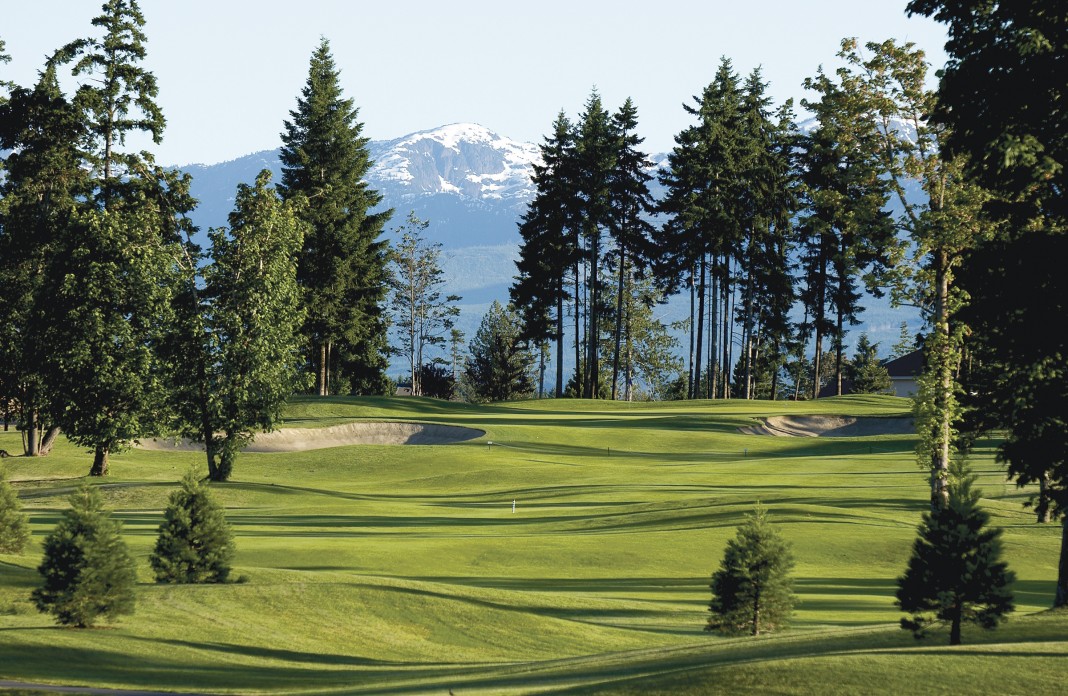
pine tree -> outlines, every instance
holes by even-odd
[[[121,535],[121,526],[109,517],[95,488],[85,484],[69,498],[70,507],[44,542],[44,558],[38,570],[43,580],[43,585],[33,591],[32,597],[39,611],[53,614],[59,624],[81,627],[91,627],[101,615],[111,620],[134,611],[136,574],[133,560]]]
[[[445,282],[440,263],[441,245],[427,243],[422,234],[429,224],[410,212],[405,226],[401,227],[401,239],[391,251],[392,272],[390,282],[392,288],[391,307],[393,311],[393,324],[397,330],[400,348],[396,351],[403,355],[409,363],[412,395],[422,395],[419,374],[431,348],[444,346],[460,309],[455,305],[462,297],[455,295],[442,296],[441,290]]]
[[[20,554],[25,548],[29,541],[29,529],[26,515],[21,511],[17,496],[14,490],[4,477],[0,469],[0,553]]]
[[[866,332],[862,332],[858,340],[855,350],[854,357],[849,366],[848,372],[852,385],[852,393],[865,394],[884,393],[890,388],[891,384],[890,376],[885,367],[880,364],[878,357],[878,344],[871,343]]]
[[[917,346],[916,336],[910,330],[907,322],[902,322],[899,328],[899,336],[897,342],[891,347],[891,358],[894,359],[902,357],[916,350]]]
[[[713,597],[709,607],[712,614],[705,629],[717,631],[730,635],[747,634],[755,635],[784,627],[792,611],[795,601],[789,574],[793,567],[793,559],[789,544],[769,522],[766,509],[758,505],[753,515],[746,515],[746,521],[738,528],[735,539],[728,541],[720,569],[713,574],[711,586]]]
[[[532,376],[534,359],[520,338],[519,321],[513,307],[504,307],[494,301],[484,317],[469,347],[469,356],[463,380],[467,391],[477,401],[502,401],[530,397],[534,389]]]
[[[930,625],[938,621],[950,624],[950,645],[960,645],[962,623],[975,623],[986,629],[994,628],[1014,608],[1011,586],[1016,576],[1001,559],[1001,530],[988,528],[990,516],[979,507],[980,493],[972,488],[975,479],[961,464],[954,464],[948,488],[948,504],[924,514],[905,574],[898,579],[897,604],[912,617],[901,619],[902,628],[913,631],[918,638],[923,636]]]
[[[212,495],[208,486],[190,470],[181,480],[179,489],[171,494],[154,550],[150,556],[150,562],[158,582],[191,583],[222,583],[228,580],[234,553],[233,535],[222,509]]]
[[[578,200],[574,180],[574,135],[572,125],[562,110],[553,124],[553,132],[540,147],[541,164],[535,164],[532,180],[537,192],[520,221],[519,231],[522,239],[517,262],[517,277],[510,290],[511,302],[520,313],[523,339],[534,344],[551,339],[556,343],[556,369],[555,392],[557,399],[563,395],[564,381],[563,377],[565,321],[565,303],[574,302],[574,316],[579,320],[578,293],[569,291],[568,275],[576,268],[579,251],[577,213]]]
[[[282,178],[279,188],[285,201],[303,198],[306,203],[300,216],[309,226],[299,258],[298,279],[304,293],[306,321],[303,331],[310,348],[310,362],[315,368],[316,394],[330,395],[332,382],[343,375],[354,393],[381,394],[385,386],[387,328],[382,306],[387,294],[387,243],[381,236],[393,210],[373,212],[383,198],[365,182],[372,163],[353,100],[341,97],[340,74],[333,61],[328,40],[324,38],[311,57],[308,79],[289,121],[285,121],[281,148]],[[341,368],[347,375],[334,374]]]

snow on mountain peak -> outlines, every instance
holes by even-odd
[[[536,145],[515,141],[501,136],[480,125],[471,123],[456,123],[410,134],[391,141],[372,144],[372,156],[376,163],[370,177],[404,188],[406,196],[414,196],[453,193],[473,200],[496,199],[523,206],[532,194],[531,178],[534,164],[540,162],[540,152]]]

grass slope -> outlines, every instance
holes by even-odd
[[[1060,529],[1036,525],[1021,504],[1029,494],[1006,483],[986,441],[972,459],[988,508],[1005,533],[1007,559],[1018,575],[1017,612],[1008,625],[992,633],[965,630],[965,647],[949,649],[944,635],[919,644],[899,628],[892,596],[927,498],[926,474],[915,465],[912,436],[813,439],[746,436],[736,430],[760,417],[786,414],[901,415],[909,402],[892,397],[846,397],[807,403],[712,401],[636,404],[551,400],[480,407],[419,399],[365,398],[297,399],[287,410],[290,427],[326,426],[356,420],[412,420],[470,426],[487,431],[480,440],[445,446],[358,446],[282,454],[242,454],[232,482],[213,486],[237,534],[237,569],[249,582],[216,587],[152,584],[147,560],[168,494],[189,465],[204,468],[196,453],[135,451],[113,458],[111,478],[95,482],[121,521],[141,573],[137,613],[112,626],[91,631],[57,628],[29,603],[42,543],[90,464],[90,456],[63,442],[48,459],[5,459],[6,471],[31,517],[34,545],[24,556],[0,555],[0,679],[119,688],[222,693],[584,693],[902,693],[916,690],[916,674],[939,674],[925,692],[1055,693],[1068,649],[1068,615],[1044,611],[1052,597]],[[791,630],[777,636],[728,640],[703,633],[710,578],[736,525],[758,499],[794,545],[799,606]],[[0,448],[19,451],[18,433],[0,433]]]

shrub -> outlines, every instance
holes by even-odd
[[[181,480],[179,489],[171,494],[155,547],[150,560],[157,582],[190,583],[221,583],[227,581],[234,552],[233,536],[222,510],[214,499],[206,482],[200,481],[191,469]]]
[[[5,479],[0,470],[0,553],[20,554],[24,550],[29,540],[29,530],[26,515],[21,511],[15,491]]]
[[[96,490],[85,484],[69,498],[71,507],[44,542],[44,558],[38,569],[44,584],[31,594],[39,611],[53,614],[59,624],[90,627],[101,614],[110,619],[133,612],[135,600],[134,589],[136,578],[134,563],[122,538],[120,525],[109,517]]]

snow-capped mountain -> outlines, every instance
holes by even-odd
[[[509,140],[479,125],[460,123],[415,133],[390,141],[372,143],[370,150],[375,163],[369,177],[370,181],[391,189],[407,199],[423,195],[454,194],[471,200],[494,201],[522,211],[534,193],[531,181],[533,164],[540,162],[540,154],[536,145]]]

